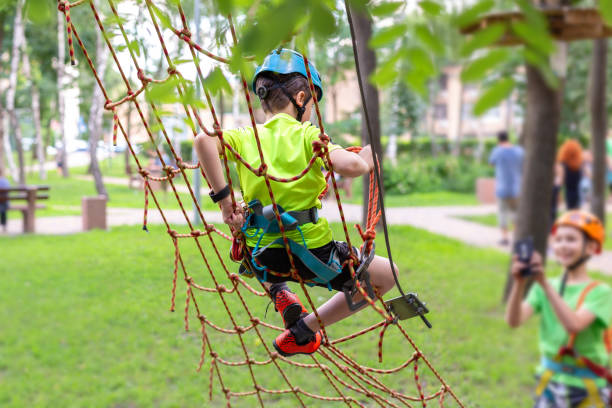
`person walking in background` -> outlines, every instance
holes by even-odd
[[[513,145],[509,140],[507,132],[503,131],[498,133],[498,144],[493,150],[489,158],[489,164],[495,166],[496,190],[496,194],[498,205],[498,223],[501,230],[501,238],[500,245],[509,245],[508,233],[510,222],[514,223],[520,190],[524,152],[522,147]]]
[[[563,184],[564,178],[564,173],[563,166],[559,162],[555,162],[554,167],[554,174],[552,195],[551,204],[551,210],[550,225],[553,225],[558,216],[558,212],[559,194],[561,190]]]
[[[579,184],[580,200],[581,205],[591,202],[592,186],[591,180],[593,172],[593,158],[592,154],[589,149],[584,149],[582,156],[582,170],[581,179]]]
[[[576,209],[580,208],[580,183],[582,178],[583,152],[582,147],[578,141],[574,139],[568,139],[560,146],[558,153],[557,160],[563,168],[564,174],[564,180],[563,184],[564,190],[564,196],[567,210]]]
[[[8,193],[4,192],[0,192],[0,224],[4,233],[7,231],[7,212],[9,203],[8,202]],[[4,177],[2,168],[0,168],[0,189],[10,188],[11,186],[8,180]]]

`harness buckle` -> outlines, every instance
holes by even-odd
[[[368,303],[367,298],[357,302],[352,301],[358,291],[356,283],[358,281],[361,285],[365,286],[365,291],[370,299],[375,300],[376,296],[374,289],[370,281],[370,276],[368,270],[367,270],[374,257],[375,249],[375,242],[369,254],[360,253],[360,261],[358,266],[355,270],[355,278],[351,279],[344,283],[342,291],[345,293],[345,299],[350,310],[354,311],[359,309]]]
[[[313,224],[315,224],[318,222],[319,218],[318,211],[316,207],[311,207],[309,210],[310,219]]]

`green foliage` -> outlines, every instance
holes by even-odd
[[[508,97],[514,88],[515,83],[512,78],[501,78],[493,83],[480,97],[474,106],[474,115],[480,115],[487,111],[491,107],[495,106]]]
[[[478,177],[490,176],[492,171],[487,165],[477,163],[471,160],[449,156],[440,156],[435,158],[406,157],[395,166],[385,164],[384,171],[384,181],[385,191],[389,194],[408,194],[416,192],[450,191],[470,193],[474,191],[475,182]]]
[[[505,61],[508,57],[509,51],[502,49],[495,49],[490,51],[484,56],[473,61],[461,71],[461,81],[467,83],[479,81],[491,70],[495,68]]]
[[[401,8],[404,4],[404,2],[386,2],[380,3],[375,5],[371,10],[372,15],[376,17],[384,17],[392,14]]]
[[[51,20],[51,16],[56,12],[57,12],[55,7],[53,7],[54,3],[46,0],[27,0],[25,6],[25,12],[26,18],[35,24],[46,24]]]
[[[444,44],[440,40],[431,30],[427,25],[423,24],[418,24],[415,28],[415,34],[420,41],[425,45],[427,49],[434,50],[435,54],[440,55],[444,53]]]
[[[400,135],[408,131],[414,134],[417,130],[421,120],[425,108],[423,103],[413,91],[402,81],[398,81],[391,91],[391,107],[389,132],[393,134]]]
[[[492,45],[502,37],[507,28],[504,24],[498,23],[491,25],[476,33],[468,40],[461,45],[460,54],[463,57],[467,57],[476,51]]]
[[[371,37],[369,44],[371,48],[376,48],[380,47],[385,46],[395,41],[401,37],[405,34],[408,28],[405,24],[397,24],[381,29]]]
[[[421,9],[427,14],[431,16],[436,16],[440,15],[443,11],[444,10],[443,6],[438,3],[439,2],[428,0],[421,0],[418,4]]]
[[[608,25],[612,26],[612,0],[599,0],[599,9],[602,16]]]
[[[193,155],[192,156],[193,150],[193,141],[191,140],[182,140],[180,143],[180,151],[181,157],[183,161],[190,162],[192,161]]]
[[[474,3],[474,5],[462,11],[459,15],[455,17],[454,22],[459,28],[463,28],[475,22],[483,15],[488,12],[493,8],[495,4],[493,0],[482,0]]]
[[[592,60],[593,41],[578,41],[569,44],[568,48],[567,69],[567,73],[564,84],[562,110],[560,126],[560,135],[570,137],[580,137],[585,136],[587,140],[587,146],[590,133],[590,106],[588,98],[588,93]],[[607,64],[606,71],[606,81],[608,85],[612,84],[612,64]],[[612,98],[606,98],[607,112],[612,115]]]
[[[203,86],[207,89],[214,95],[216,95],[223,91],[225,91],[230,94],[232,91],[231,87],[225,76],[220,68],[216,67],[211,71],[209,75],[205,78]]]
[[[450,154],[452,146],[449,140],[445,139],[437,139],[426,136],[421,136],[409,141],[403,140],[398,140],[398,154],[402,155],[406,154],[418,157],[430,157],[434,151],[444,155]],[[478,140],[472,139],[461,139],[459,149],[461,155],[466,156],[466,159],[472,159],[476,156],[475,152],[479,149],[479,144]],[[483,160],[486,159],[491,151],[497,143],[494,138],[484,140],[481,147],[483,150],[480,156]],[[383,136],[383,145],[389,140]]]

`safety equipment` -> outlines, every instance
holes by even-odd
[[[303,239],[301,244],[287,237],[290,250],[293,256],[297,257],[310,271],[316,275],[311,282],[304,282],[311,287],[316,283],[327,286],[330,291],[332,290],[331,281],[341,274],[344,266],[340,261],[337,249],[332,250],[328,263],[323,262],[308,250],[301,228],[305,224],[318,222],[318,213],[316,207],[307,210],[297,211],[286,211],[278,204],[277,209],[285,231],[298,230]],[[260,242],[266,233],[279,233],[280,231],[272,203],[264,207],[259,200],[255,199],[248,203],[248,215],[241,231],[248,237],[258,237],[258,240],[247,262],[244,272],[246,276],[254,275],[254,268],[263,273],[260,281],[267,282],[268,272],[274,273],[266,267],[259,265],[257,258],[271,246],[277,244],[284,244],[284,238],[278,238],[264,247],[260,247]],[[358,302],[353,302],[353,298],[358,290],[356,282],[361,282],[369,298],[373,300],[376,296],[367,270],[374,257],[375,251],[375,244],[368,253],[354,249],[355,252],[359,252],[359,260],[354,279],[350,279],[342,285],[349,310],[355,311],[368,303],[366,297]],[[248,231],[255,229],[254,234]]]
[[[304,61],[304,57],[299,53],[293,50],[282,48],[273,50],[264,60],[262,64],[258,66],[253,77],[252,86],[253,91],[262,99],[266,96],[269,89],[263,88],[260,93],[256,86],[256,81],[259,75],[266,72],[270,72],[280,74],[288,74],[297,73],[302,75],[306,78],[308,78]],[[322,83],[320,75],[313,64],[309,60],[308,64],[313,84],[317,90],[317,100],[320,102],[323,96]]]
[[[600,365],[583,356],[577,354],[574,348],[577,333],[571,333],[569,337],[567,345],[560,348],[556,356],[552,359],[545,357],[542,358],[542,365],[545,369],[536,390],[536,395],[539,396],[544,393],[553,375],[557,372],[562,372],[582,379],[588,394],[587,402],[598,408],[604,408],[604,403],[601,399],[595,381],[596,378],[604,378],[610,384],[612,384],[612,372],[609,368]],[[591,281],[583,290],[579,296],[576,306],[576,311],[581,307],[589,292],[602,282],[597,281]],[[604,333],[603,340],[607,348],[609,354],[611,350],[608,346],[611,329],[609,327]],[[561,359],[565,356],[570,356],[574,358],[575,364],[573,365],[563,363]],[[585,407],[588,403],[583,403]]]
[[[599,246],[596,253],[600,253],[602,250],[605,237],[605,231],[603,225],[597,216],[583,210],[573,210],[564,214],[557,219],[553,227],[552,232],[554,234],[559,226],[572,226],[582,231],[591,239],[597,242]]]

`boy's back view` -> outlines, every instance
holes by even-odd
[[[344,286],[354,284],[348,260],[360,260],[359,251],[343,242],[334,241],[327,220],[318,217],[318,210],[321,206],[319,196],[327,185],[321,167],[331,168],[323,159],[322,148],[327,147],[333,170],[344,177],[357,177],[368,173],[373,169],[372,153],[368,145],[358,154],[347,151],[323,138],[319,129],[305,120],[312,114],[313,102],[303,55],[291,50],[282,49],[271,52],[256,72],[253,81],[253,89],[260,99],[267,121],[257,127],[260,144],[255,137],[255,130],[250,127],[223,131],[223,143],[229,148],[228,159],[236,162],[243,198],[250,208],[245,215],[240,207],[234,209],[219,156],[224,151],[220,140],[203,134],[196,136],[195,146],[201,165],[212,187],[211,198],[220,205],[224,221],[235,231],[242,231],[246,242],[245,259],[251,270],[269,291],[277,311],[281,314],[286,330],[275,339],[273,345],[279,353],[285,356],[314,353],[321,344],[321,325],[328,326],[354,313],[342,292],[336,294],[317,309],[320,321],[313,313],[309,314],[296,295],[289,290],[286,281],[302,281],[341,292]],[[393,287],[395,283],[390,263],[386,258],[375,256],[367,269],[372,288],[381,296]],[[291,254],[297,271],[292,270],[289,255],[284,245],[275,215],[271,210],[272,194],[282,213],[287,237],[291,242]],[[320,101],[323,95],[321,79],[313,64],[308,65],[316,92],[315,98]],[[364,298],[358,291],[351,301],[358,302]],[[288,183],[270,179],[294,179]],[[262,169],[262,155],[266,165]],[[284,219],[291,220],[286,226]]]

